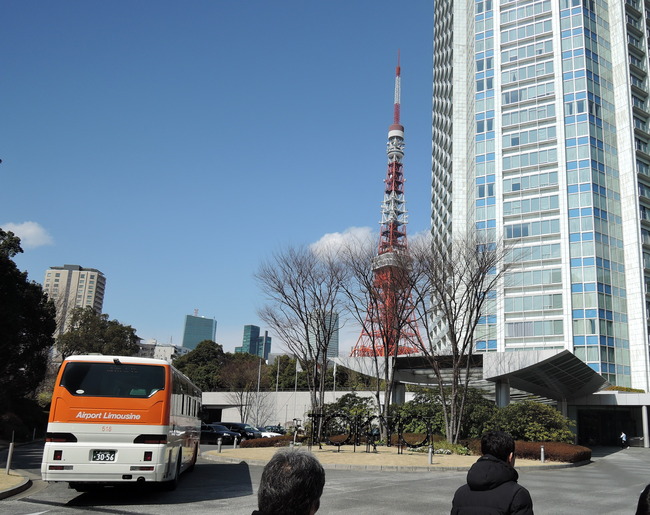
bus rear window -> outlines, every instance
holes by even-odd
[[[158,391],[165,389],[165,368],[161,366],[147,365],[80,362],[68,362],[64,370],[60,385],[66,388],[72,395],[81,396],[98,396],[103,397],[144,398],[149,397]]]

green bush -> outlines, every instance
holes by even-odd
[[[48,415],[36,402],[30,399],[22,399],[19,404],[17,402],[13,411],[6,412],[0,415],[0,439],[6,440],[10,441],[13,435],[14,440],[18,442],[30,441],[34,434],[38,437],[44,436],[47,424]]]
[[[436,442],[434,438],[434,452],[438,454],[445,454],[468,455],[472,454],[469,448],[462,444],[455,444],[448,442],[444,439]]]
[[[520,403],[514,403],[496,410],[489,421],[485,425],[485,430],[501,430],[510,433],[515,440],[542,442],[562,442],[569,443],[574,440],[574,435],[570,428],[575,424],[556,409],[548,405],[533,401],[525,401]]]
[[[404,426],[405,432],[424,432],[427,424],[434,434],[445,434],[444,416],[438,389],[422,388],[416,394],[413,400],[395,408],[393,413],[410,422]],[[465,412],[462,422],[461,433],[465,438],[478,437],[483,434],[486,421],[490,419],[496,408],[493,401],[485,398],[482,391],[474,388],[468,388],[465,403]]]
[[[523,459],[541,460],[541,446],[544,445],[545,456],[545,460],[569,463],[575,463],[583,461],[587,461],[591,459],[591,449],[585,447],[562,442],[532,442],[519,440],[515,442],[515,457]],[[463,442],[469,449],[472,455],[481,456],[480,439],[471,439]]]
[[[285,447],[290,445],[294,440],[292,435],[283,435],[279,436],[266,438],[258,438],[245,440],[240,443],[240,448],[251,448],[274,447]],[[306,439],[302,434],[296,437],[296,441],[301,443]]]
[[[477,456],[482,455],[480,442],[481,442],[480,438],[473,438],[471,439],[460,440],[460,444],[467,448],[469,450],[469,454]]]
[[[366,418],[370,416],[376,412],[376,405],[373,398],[358,396],[355,391],[342,396],[333,403],[328,403],[324,405],[323,413],[326,418],[335,414],[344,414],[351,418],[358,416]]]
[[[515,444],[515,455],[520,458],[537,460],[541,460],[541,447],[544,446],[545,460],[572,463],[587,461],[591,460],[591,449],[581,446],[560,442],[531,442],[517,441]]]

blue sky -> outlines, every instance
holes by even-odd
[[[273,1],[62,0],[57,2],[6,0],[3,4],[3,28],[0,32],[1,63],[0,184],[0,227],[13,229],[23,240],[24,253],[16,258],[17,265],[40,283],[48,266],[75,264],[101,270],[107,278],[104,313],[135,328],[141,338],[181,344],[185,315],[194,313],[218,320],[217,339],[228,352],[241,343],[245,323],[265,327],[256,312],[265,303],[252,277],[261,262],[288,245],[312,244],[329,235],[343,238],[352,231],[378,231],[385,173],[387,128],[392,122],[394,75],[398,49],[402,68],[402,122],[406,129],[405,184],[410,236],[429,229],[431,157],[432,2],[375,0]],[[354,327],[342,331],[342,351],[355,342]]]

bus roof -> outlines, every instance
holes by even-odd
[[[68,362],[72,361],[87,362],[114,362],[116,359],[125,364],[143,364],[158,365],[171,366],[167,361],[160,359],[147,358],[131,356],[121,356],[94,354],[89,355],[76,355],[68,356],[64,361]]]

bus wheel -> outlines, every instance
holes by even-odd
[[[179,451],[176,464],[174,476],[171,480],[163,482],[161,485],[161,489],[164,491],[173,491],[177,488],[180,475],[182,458],[182,451]]]
[[[198,455],[198,444],[195,444],[193,456],[192,460],[189,467],[188,466],[187,472],[189,472],[193,471],[197,461]]]

